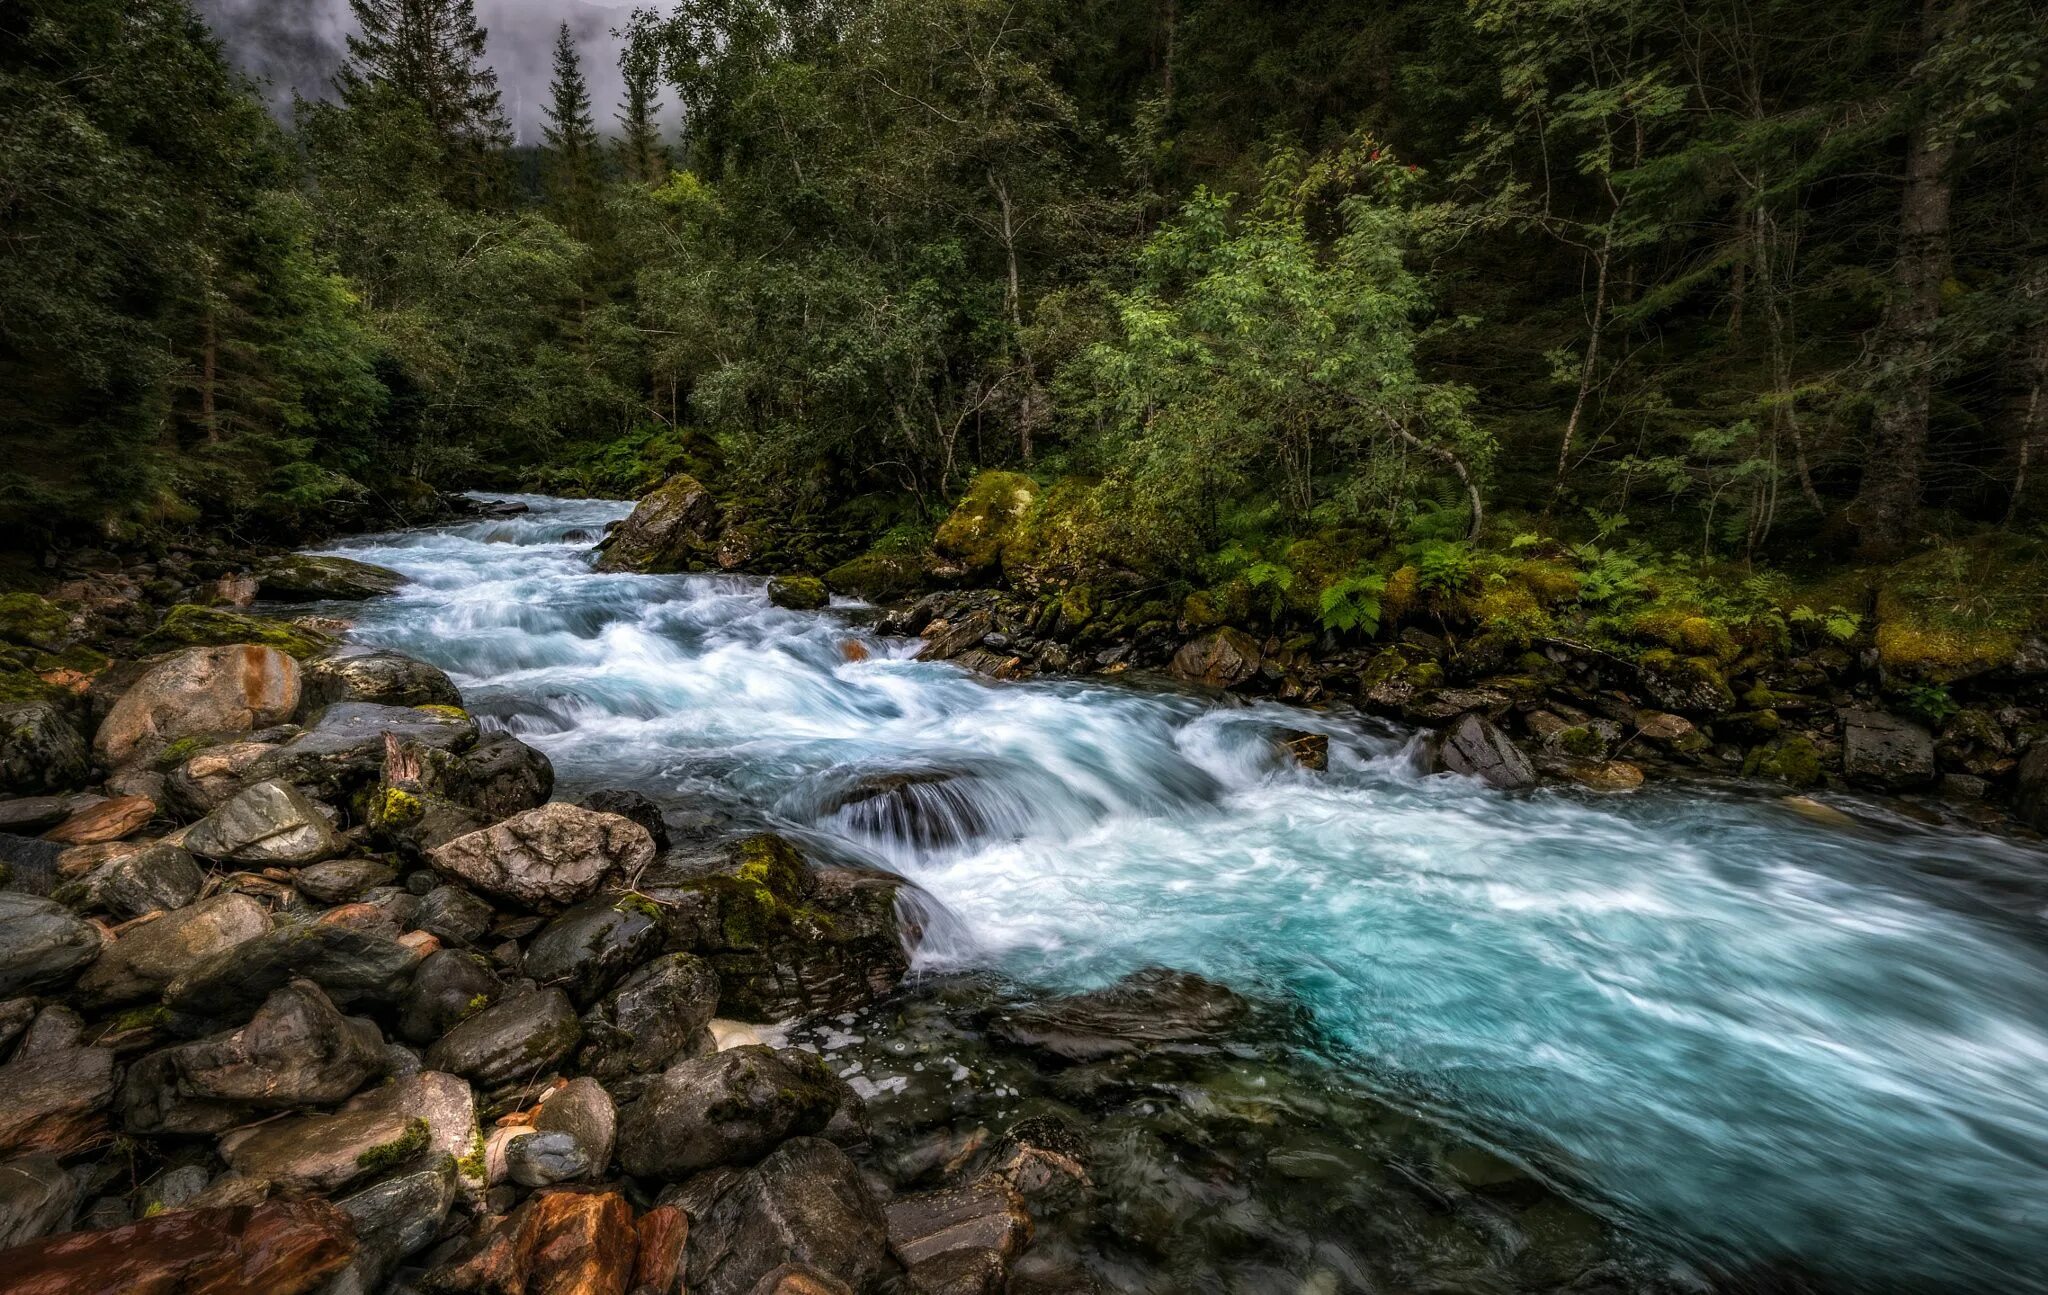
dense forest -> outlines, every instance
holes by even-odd
[[[524,485],[563,493],[636,494],[684,468],[711,484],[760,565],[822,569],[865,551],[916,553],[980,472],[1039,493],[1014,575],[1116,569],[1296,606],[1332,631],[1372,622],[1392,571],[1466,570],[1489,555],[1567,553],[1593,584],[1639,581],[1647,570],[1825,573],[1927,551],[1981,603],[2027,595],[2048,491],[2048,122],[2040,80],[2048,12],[2028,0],[1796,5],[1687,0],[1154,0],[705,0],[633,13],[619,35],[625,102],[594,104],[565,26],[540,148],[514,149],[471,0],[352,0],[357,28],[331,97],[276,123],[184,0],[19,0],[0,19],[0,314],[0,514],[9,530],[62,549],[189,527],[276,539],[423,513],[437,489]]]

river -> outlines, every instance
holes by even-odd
[[[360,609],[353,637],[428,659],[451,672],[473,710],[549,753],[565,793],[628,786],[708,825],[769,825],[841,856],[883,864],[916,881],[943,910],[919,959],[924,972],[984,969],[1050,991],[1095,987],[1149,964],[1185,968],[1297,1014],[1315,1065],[1525,1164],[1679,1261],[1796,1268],[1848,1290],[2048,1290],[2048,954],[2041,917],[2048,855],[2003,839],[1882,820],[1821,821],[1776,798],[1681,788],[1610,798],[1557,789],[1513,796],[1417,771],[1410,735],[1358,714],[1236,704],[1098,680],[993,683],[873,635],[845,610],[801,614],[772,607],[756,579],[593,574],[588,547],[629,504],[519,496],[529,514],[353,540],[331,551],[397,568],[416,583]],[[863,775],[936,774],[915,827],[828,806]],[[1329,734],[1330,770],[1311,774],[1280,759],[1270,737],[1290,726]]]

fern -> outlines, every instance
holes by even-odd
[[[1380,598],[1386,587],[1386,578],[1376,572],[1342,577],[1325,586],[1319,595],[1319,618],[1324,628],[1334,633],[1360,632],[1368,638],[1378,632],[1382,608]]]
[[[1412,547],[1411,552],[1417,571],[1417,586],[1423,592],[1440,596],[1463,593],[1471,586],[1477,570],[1477,559],[1470,544],[1463,541],[1427,540]]]

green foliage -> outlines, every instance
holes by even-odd
[[[1417,572],[1417,584],[1420,592],[1440,598],[1459,596],[1469,591],[1479,572],[1479,560],[1472,546],[1464,541],[1426,540],[1409,548],[1406,553]]]
[[[1805,604],[1799,604],[1786,615],[1792,626],[1818,634],[1838,644],[1850,643],[1862,629],[1862,617],[1839,605],[1831,605],[1821,612]]]
[[[1914,685],[1902,691],[1894,700],[1903,713],[1937,729],[1958,712],[1960,707],[1946,687],[1937,684]]]
[[[1386,578],[1378,573],[1364,573],[1345,576],[1324,586],[1319,596],[1320,621],[1325,629],[1337,633],[1358,633],[1369,638],[1378,632],[1382,608],[1380,598],[1386,588]]]

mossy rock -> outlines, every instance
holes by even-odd
[[[283,622],[256,617],[223,609],[184,604],[171,608],[160,625],[138,645],[144,653],[164,652],[192,646],[216,646],[251,643],[271,646],[303,661],[331,647],[335,641],[326,635]]]
[[[1552,618],[1532,591],[1517,583],[1507,583],[1484,590],[1472,603],[1473,616],[1484,631],[1524,647],[1536,638],[1549,633],[1553,627]]]
[[[73,636],[71,616],[55,603],[33,593],[17,592],[0,595],[0,640],[49,652],[57,652],[68,646]]]
[[[1718,714],[1731,709],[1735,703],[1735,695],[1724,677],[1716,660],[1699,656],[1680,656],[1666,648],[1643,653],[1638,660],[1639,674],[1644,690],[1664,709],[1681,712]]]
[[[1880,594],[1875,641],[1881,669],[1890,680],[1944,685],[2008,666],[2017,654],[2022,636],[2016,630],[1997,627],[1972,627],[1916,613],[1895,597]]]
[[[922,557],[907,554],[870,552],[826,571],[824,580],[829,589],[876,601],[891,601],[924,590],[928,582]]]
[[[811,611],[825,608],[830,598],[824,581],[808,575],[780,575],[770,579],[767,586],[768,597],[775,606],[798,611]]]
[[[1416,608],[1420,594],[1420,571],[1412,564],[1399,567],[1388,576],[1385,588],[1381,595],[1382,625],[1391,626],[1403,620]]]
[[[1740,652],[1735,637],[1726,626],[1694,609],[1684,608],[1656,608],[1634,617],[1628,627],[1630,635],[1637,639],[1656,643],[1674,652],[1692,656],[1711,657],[1717,661],[1730,661]]]
[[[1062,589],[1058,602],[1058,623],[1063,633],[1071,635],[1079,632],[1095,619],[1101,609],[1101,599],[1096,589],[1086,583],[1074,583]]]
[[[1745,759],[1744,770],[1745,776],[1775,779],[1795,788],[1812,788],[1824,782],[1824,769],[1820,750],[1808,737],[1794,733],[1773,744],[1754,748]]]
[[[42,701],[60,701],[69,696],[67,691],[46,681],[33,671],[10,664],[0,666],[0,704]]]
[[[1580,574],[1562,563],[1532,558],[1517,564],[1510,571],[1511,578],[1528,591],[1537,602],[1546,608],[1576,603],[1581,596],[1582,586]]]
[[[959,504],[935,533],[933,544],[936,553],[964,564],[972,573],[986,573],[1005,566],[1006,550],[1025,539],[1026,522],[1039,496],[1038,484],[1018,472],[986,471],[973,478]]]

